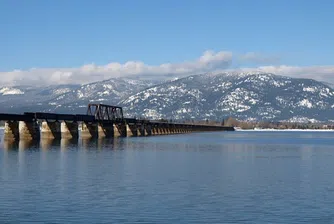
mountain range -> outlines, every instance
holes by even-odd
[[[207,73],[162,82],[143,80],[132,78],[115,78],[82,85],[57,85],[45,87],[19,86],[4,86],[0,88],[0,113],[22,113],[26,111],[36,111],[66,113],[86,113],[87,104],[91,102],[123,106],[126,117],[143,117],[151,119],[171,119],[182,120],[186,119],[199,120],[207,119],[212,120],[221,120],[227,117],[233,117],[240,120],[255,121],[263,120],[301,122],[334,121],[334,91],[329,83],[324,83],[309,79],[298,79],[266,73],[221,73],[217,74]]]

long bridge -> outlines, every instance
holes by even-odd
[[[34,140],[42,138],[53,139],[58,139],[62,138],[67,139],[78,138],[80,133],[80,138],[92,138],[115,137],[162,135],[194,132],[213,131],[234,131],[234,127],[193,124],[167,122],[128,118],[123,117],[123,111],[122,107],[99,104],[88,104],[87,114],[64,114],[37,112],[26,112],[22,114],[12,114],[0,113],[0,120],[5,122],[4,135],[4,139],[9,140]]]

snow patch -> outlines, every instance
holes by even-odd
[[[297,105],[309,108],[312,108],[313,105],[312,104],[308,99],[304,99],[300,101],[297,103]]]
[[[25,93],[19,89],[15,88],[11,88],[5,87],[1,89],[0,92],[1,93],[3,94],[1,95],[21,95]]]
[[[69,88],[59,88],[61,89],[57,89],[52,92],[57,95],[58,95],[67,93],[71,91],[71,89]]]
[[[312,92],[313,93],[317,91],[317,88],[315,87],[303,87],[303,91],[308,92]]]

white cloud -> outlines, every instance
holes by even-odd
[[[248,62],[258,64],[275,64],[279,63],[280,59],[281,58],[277,55],[267,55],[254,52],[250,52],[243,54],[239,56],[239,60],[242,62]]]
[[[239,69],[240,71],[249,72],[260,72],[271,73],[279,75],[292,77],[295,78],[305,78],[314,79],[320,81],[328,82],[334,84],[334,65],[330,66],[309,66],[305,67],[295,66],[279,65],[281,66],[262,66],[255,68],[243,68]]]
[[[105,65],[87,64],[77,68],[34,68],[27,70],[16,70],[8,72],[0,72],[0,86],[27,85],[41,85],[64,84],[82,84],[117,77],[132,77],[156,79],[179,77],[207,72],[214,72],[231,70],[229,68],[233,61],[232,52],[222,52],[205,51],[202,56],[195,60],[178,63],[168,63],[155,66],[145,64],[139,61],[129,61],[123,64],[116,62],[112,62]],[[316,66],[304,67],[281,65],[279,66],[262,66],[255,68],[241,68],[233,71],[252,72],[266,72],[298,78],[309,78],[334,83],[334,66]],[[243,55],[235,56],[237,63],[241,60],[245,62],[256,62],[260,64],[274,64],[275,58],[251,52]]]
[[[117,77],[124,77],[135,76],[145,78],[151,77],[159,78],[167,76],[181,76],[206,72],[218,69],[224,69],[229,67],[232,61],[232,52],[222,52],[205,51],[201,57],[196,60],[173,64],[171,63],[155,66],[147,65],[139,61],[129,61],[123,64],[115,62],[100,66],[93,64],[88,64],[78,68],[51,68],[31,69],[23,71],[22,70],[18,70],[7,72],[0,72],[0,85],[21,85],[23,84],[32,85],[69,84],[82,84]]]

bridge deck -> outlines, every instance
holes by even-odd
[[[95,120],[94,116],[89,115],[73,114],[64,114],[48,113],[38,112],[34,113],[30,112],[26,112],[23,114],[31,117],[34,119],[47,120],[66,121],[95,121]]]
[[[29,116],[30,115],[14,114],[10,114],[0,113],[0,120],[5,121],[32,121],[33,119],[33,117]]]
[[[72,121],[91,122],[110,123],[114,123],[119,124],[124,123],[132,125],[135,124],[140,125],[145,124],[149,124],[153,126],[172,127],[172,126],[185,127],[189,127],[206,128],[210,127],[221,130],[234,130],[234,128],[232,127],[217,126],[211,125],[198,124],[176,123],[172,123],[160,121],[143,120],[132,118],[128,118],[120,119],[120,118],[113,120],[102,120],[96,119],[94,115],[76,114],[58,114],[54,113],[34,112],[26,112],[23,114],[10,114],[0,113],[0,120],[5,121],[28,121],[37,120]]]

